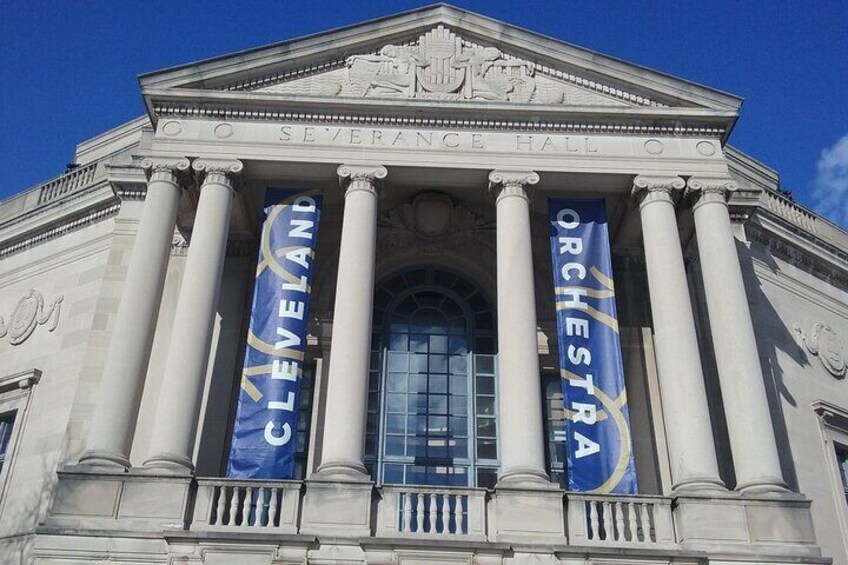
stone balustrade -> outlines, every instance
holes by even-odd
[[[486,490],[482,489],[399,486],[385,486],[381,488],[382,498],[378,505],[377,526],[377,536],[411,535],[416,536],[438,536],[485,539]]]
[[[675,542],[672,517],[671,500],[667,498],[642,496],[610,496],[571,494],[568,497],[567,512],[568,528],[570,543],[575,545],[630,546],[674,546]]]
[[[64,195],[89,185],[93,182],[96,176],[98,163],[94,162],[65,173],[54,178],[44,183],[38,187],[38,205],[43,205]]]
[[[296,533],[300,499],[301,483],[296,481],[247,481],[231,479],[198,479],[194,516],[190,529],[194,531],[275,531],[279,533]]]

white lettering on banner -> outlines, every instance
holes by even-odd
[[[571,421],[591,425],[597,424],[597,406],[593,403],[570,401]],[[566,308],[585,311],[589,306],[584,300],[587,296],[587,290],[583,288],[565,287],[564,294],[569,300],[561,304]],[[578,459],[599,453],[600,445],[575,430],[572,436],[577,445],[574,456]],[[565,335],[589,339],[589,319],[567,317],[565,323]],[[573,365],[585,365],[589,371],[592,361],[591,353],[587,347],[580,347],[570,344],[566,353],[569,360]],[[559,254],[580,255],[583,250],[583,239],[578,237],[558,236]],[[574,209],[564,208],[557,213],[557,223],[562,230],[576,229],[581,224],[579,215]],[[568,386],[580,388],[588,395],[594,397],[593,374],[586,373],[584,377],[574,374],[567,381]],[[578,262],[568,262],[561,269],[561,277],[567,281],[572,280],[572,273],[576,273],[577,279],[582,280],[586,277],[586,267]],[[532,143],[532,138],[527,143]]]
[[[301,345],[301,338],[282,325],[282,321],[286,319],[303,320],[307,301],[284,298],[279,301],[278,315],[280,323],[275,331],[281,339],[275,343],[274,349],[279,350]],[[272,362],[271,378],[296,383],[300,369],[298,361],[275,359]],[[274,421],[268,421],[264,430],[264,439],[270,445],[277,447],[285,445],[293,438],[290,423],[284,423],[281,427],[282,433],[276,433]],[[288,236],[293,238],[313,240],[315,222],[311,220],[292,219]],[[285,260],[308,269],[312,254],[309,247],[299,247],[288,251],[284,254]],[[295,412],[296,392],[287,391],[285,401],[271,400],[267,403],[268,410]],[[292,205],[293,212],[312,213],[316,211],[316,203],[313,198],[301,196]],[[307,278],[301,275],[298,283],[282,283],[281,288],[286,291],[292,291],[306,294],[308,289]],[[315,131],[311,131],[304,136],[311,137]]]

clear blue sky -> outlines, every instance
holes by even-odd
[[[613,56],[745,97],[741,118],[730,143],[779,171],[785,187],[793,191],[797,200],[844,224],[848,223],[848,0],[827,1],[615,2],[553,0],[494,2],[455,0],[457,6]],[[0,180],[0,199],[61,173],[77,143],[144,113],[136,76],[142,73],[375,18],[430,3],[378,0],[354,2],[328,1],[186,2],[151,0],[145,2],[0,0]]]

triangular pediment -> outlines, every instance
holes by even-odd
[[[293,76],[281,77],[275,82],[250,90],[257,94],[283,94],[301,96],[360,98],[383,98],[460,101],[483,101],[582,106],[626,106],[651,105],[652,101],[522,58],[513,56],[496,47],[472,43],[443,25],[439,25],[422,34],[414,41],[401,44],[386,44],[375,50],[350,55],[330,68],[326,62],[309,69],[301,69]]]
[[[338,110],[346,115],[376,111],[401,117],[408,112],[460,119],[472,112],[477,120],[485,115],[497,120],[519,106],[527,109],[527,120],[575,120],[615,121],[617,127],[633,122],[672,128],[684,122],[728,133],[738,115],[741,98],[679,79],[443,4],[439,4],[369,22],[141,76],[143,94],[154,124],[160,114],[157,108],[212,107],[234,112],[243,107],[255,112],[322,113]]]

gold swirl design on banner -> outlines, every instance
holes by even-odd
[[[587,492],[598,494],[609,494],[618,484],[626,473],[631,455],[631,432],[623,411],[627,401],[626,390],[623,389],[617,398],[613,400],[600,387],[594,386],[594,395],[606,410],[606,414],[613,420],[619,432],[619,456],[613,471],[608,479],[596,489]],[[584,380],[578,376],[563,369],[561,373],[562,378],[573,380]]]
[[[593,265],[589,271],[604,288],[600,289],[590,287],[580,286],[556,287],[555,292],[558,295],[569,294],[569,291],[580,289],[586,291],[586,295],[593,298],[604,299],[614,299],[615,295],[613,281]],[[578,307],[570,307],[564,302],[557,302],[556,307],[557,311],[563,310],[571,308],[585,312],[589,316],[606,325],[612,329],[615,333],[619,333],[619,328],[617,319],[588,305],[582,305]]]
[[[258,278],[265,269],[269,268],[275,275],[289,283],[300,285],[301,279],[287,270],[274,258],[284,258],[286,254],[292,251],[305,248],[305,246],[293,246],[280,248],[271,252],[271,229],[280,213],[292,204],[295,199],[312,194],[316,191],[309,191],[295,195],[272,207],[263,224],[260,242],[260,259],[257,265],[255,277]],[[288,348],[277,349],[274,345],[262,340],[250,329],[248,335],[248,345],[260,352],[274,357],[285,358],[296,361],[303,361],[305,357],[304,352]],[[240,384],[240,388],[255,402],[259,402],[264,395],[250,379],[254,377],[272,374],[272,364],[244,367]],[[310,248],[308,254],[309,258],[314,260],[314,250]],[[306,294],[311,294],[311,285],[306,288]],[[298,377],[302,376],[302,368],[298,367]]]

